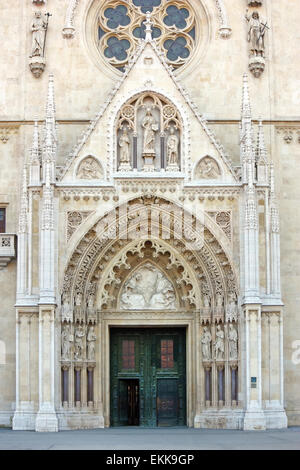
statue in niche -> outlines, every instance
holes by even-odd
[[[202,348],[202,358],[204,361],[208,361],[211,360],[211,345],[212,337],[210,332],[208,328],[205,326],[203,329],[203,333],[201,338]]]
[[[174,289],[170,281],[155,267],[148,263],[147,263],[131,276],[124,286],[121,296],[121,309],[175,309],[175,294]]]
[[[83,359],[84,344],[84,340],[85,334],[86,333],[85,328],[81,325],[80,325],[76,327],[75,332],[75,339],[74,337],[75,347],[74,358],[75,360],[79,360]]]
[[[130,140],[128,134],[127,128],[125,127],[123,132],[120,137],[119,141],[120,151],[120,162],[119,169],[130,169]]]
[[[101,179],[102,175],[102,172],[100,166],[96,160],[92,157],[87,157],[89,158],[84,159],[80,165],[77,176],[80,179],[90,180],[95,179]]]
[[[197,176],[200,178],[209,179],[214,179],[219,177],[220,175],[220,170],[217,163],[210,157],[204,157],[199,163],[198,168],[198,172]]]
[[[90,360],[94,361],[95,359],[95,346],[96,336],[93,325],[89,329],[87,337],[87,359]]]
[[[148,107],[146,111],[146,115],[143,120],[142,125],[144,132],[143,153],[146,154],[155,154],[155,132],[157,132],[159,127],[154,118],[151,112],[151,109]]]
[[[224,331],[222,330],[220,324],[219,326],[218,324],[216,333],[215,350],[215,356],[216,360],[220,359],[224,359],[224,349],[225,351],[224,344]]]
[[[32,48],[30,58],[35,57],[44,57],[44,53],[46,33],[48,25],[48,23],[42,16],[42,12],[36,12],[31,26],[32,34]]]
[[[229,342],[229,359],[232,360],[237,360],[238,356],[237,348],[237,344],[238,338],[237,331],[234,327],[232,323],[231,325],[230,323],[229,328],[228,338]]]
[[[170,134],[167,140],[167,166],[171,168],[178,169],[178,148],[179,140],[175,132],[173,127],[171,127],[170,130]]]
[[[204,294],[203,296],[203,300],[204,308],[210,308],[210,296],[208,294]]]
[[[68,293],[64,292],[62,297],[62,301],[61,312],[62,321],[72,321],[72,316],[73,318],[70,302],[70,298]]]
[[[62,330],[61,335],[61,346],[62,356],[62,360],[69,360],[70,358],[70,325],[65,325]]]
[[[247,38],[250,45],[250,55],[264,57],[265,46],[264,43],[264,38],[267,26],[267,24],[261,23],[258,11],[254,11],[251,16],[248,16],[248,9],[245,16],[248,26],[248,34]]]
[[[232,320],[236,318],[237,312],[237,307],[236,303],[235,294],[233,293],[229,293],[228,296],[228,302],[226,311],[226,315],[228,320]]]

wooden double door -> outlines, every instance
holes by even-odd
[[[131,425],[152,427],[159,426],[181,426],[186,424],[186,330],[182,328],[112,328],[110,332],[110,361],[111,393],[111,426]]]

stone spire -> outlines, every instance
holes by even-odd
[[[279,213],[277,204],[277,200],[275,192],[275,185],[274,170],[274,166],[273,162],[271,162],[270,167],[270,186],[269,205],[270,209],[271,227],[271,231],[274,233],[279,233],[280,229]]]
[[[26,162],[24,162],[23,172],[22,177],[22,181],[21,198],[20,203],[19,224],[19,233],[27,233],[28,213],[28,190],[27,169]]]
[[[267,151],[265,145],[265,143],[264,132],[261,117],[259,120],[257,137],[256,156],[256,160],[258,164],[262,163],[266,164],[267,162]]]
[[[32,185],[39,185],[40,183],[40,160],[41,152],[39,138],[39,133],[38,124],[36,120],[34,126],[34,127],[32,147],[30,149],[30,157],[29,180],[29,184]]]
[[[252,178],[254,175],[254,167],[255,161],[254,157],[253,136],[252,119],[250,102],[247,73],[243,77],[242,102],[241,112],[240,131],[240,155],[242,167],[242,180],[244,184],[248,182],[249,174],[249,164],[251,161],[252,169]]]
[[[56,114],[54,94],[54,81],[53,74],[50,74],[49,77],[48,90],[45,121],[44,128],[43,156],[43,178],[45,179],[46,170],[44,165],[47,163],[51,163],[51,182],[55,182],[55,169],[57,146],[57,137],[56,118]]]
[[[256,154],[256,160],[257,178],[257,182],[261,184],[268,184],[268,177],[267,156],[267,152],[265,144],[264,132],[261,117],[259,121],[257,137]]]

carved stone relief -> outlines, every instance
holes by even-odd
[[[103,171],[99,162],[93,157],[87,157],[81,162],[77,171],[77,178],[80,179],[87,180],[91,180],[102,179],[103,177]]]
[[[214,343],[215,359],[218,360],[222,360],[224,359],[225,347],[225,342],[224,337],[225,339],[224,331],[221,327],[221,325],[217,325],[216,335],[216,339]]]
[[[77,229],[85,220],[92,212],[93,211],[73,211],[67,213],[67,241],[70,241],[69,240],[73,234]]]
[[[214,219],[214,220],[217,224],[224,232],[228,238],[230,241],[232,237],[231,230],[232,230],[231,225],[231,212],[229,211],[208,211],[208,215]]]
[[[218,163],[211,157],[207,156],[203,158],[202,158],[197,165],[195,171],[195,179],[216,179],[220,177],[221,173]]]
[[[120,302],[121,309],[167,309],[167,310],[175,308],[175,293],[174,288],[169,280],[155,267],[151,264],[147,263],[137,270],[126,282],[121,293]]]
[[[237,331],[233,325],[230,322],[229,327],[228,339],[229,343],[229,359],[232,360],[237,360],[238,358],[238,345],[237,347],[238,341],[238,336]]]

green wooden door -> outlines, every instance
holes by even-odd
[[[115,426],[135,424],[148,427],[186,425],[186,403],[185,328],[154,328],[118,329],[112,328],[110,345],[111,375],[111,425]]]

